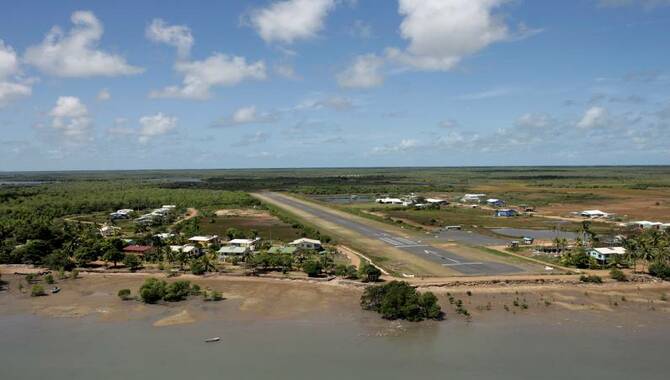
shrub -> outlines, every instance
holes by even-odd
[[[612,268],[610,271],[610,277],[615,280],[618,281],[622,282],[627,281],[627,277],[623,271],[617,268]]]
[[[405,319],[411,321],[420,321],[424,319],[441,319],[443,315],[436,296],[430,292],[422,294],[418,292],[406,282],[397,281],[393,281],[387,284],[374,286],[368,286],[361,297],[361,307],[366,310],[371,310],[380,313],[384,319]]]
[[[655,262],[650,265],[648,269],[649,274],[656,277],[666,280],[670,279],[670,266],[664,263],[660,262]]]
[[[123,265],[130,269],[131,272],[134,272],[138,270],[142,265],[141,259],[136,255],[134,254],[127,254],[123,259]]]
[[[131,290],[129,289],[120,289],[117,294],[119,298],[120,298],[125,301],[127,300],[131,300],[132,299],[131,294]]]
[[[166,282],[155,278],[148,278],[140,288],[139,293],[142,300],[146,303],[155,303],[162,299],[166,293]]]
[[[47,296],[44,288],[42,285],[34,285],[31,290],[31,297]]]
[[[347,265],[341,264],[336,266],[335,271],[335,275],[348,279],[354,279],[358,278],[358,274],[356,268],[352,265]]]
[[[191,261],[190,265],[190,269],[193,274],[196,275],[203,275],[206,271],[205,267],[202,262],[201,260],[195,260]]]
[[[222,293],[218,291],[214,290],[205,290],[203,293],[203,300],[206,301],[219,301],[223,299]]]
[[[169,302],[177,302],[186,299],[191,292],[191,285],[190,281],[180,280],[182,281],[176,281],[167,285],[163,299]]]
[[[322,266],[320,262],[315,260],[309,260],[305,262],[304,262],[302,266],[304,272],[310,277],[314,277],[318,276],[321,272],[322,270]]]
[[[378,268],[373,265],[368,263],[363,263],[359,269],[359,277],[365,282],[377,282],[382,274]]]
[[[53,275],[49,274],[47,274],[44,278],[47,284],[54,284],[55,282]]]
[[[199,285],[195,284],[194,283],[191,287],[190,295],[200,295],[201,293],[201,289]]]
[[[599,284],[602,283],[602,279],[600,276],[594,275],[582,275],[580,276],[580,280],[581,282],[590,283],[595,283]]]
[[[79,271],[75,269],[76,270],[72,270],[71,274],[71,278],[73,279],[77,279],[79,276]]]

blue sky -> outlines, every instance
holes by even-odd
[[[670,0],[584,0],[562,1],[498,0],[293,0],[235,1],[218,1],[25,1],[2,4],[0,24],[0,170],[385,166],[668,164],[670,156]]]

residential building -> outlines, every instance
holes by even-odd
[[[376,203],[386,204],[390,204],[403,205],[404,201],[402,199],[396,198],[392,198],[386,197],[384,198],[380,198],[376,199]]]
[[[221,247],[218,251],[220,258],[223,258],[229,256],[239,256],[247,254],[251,252],[251,250],[249,247],[235,246],[228,245]]]
[[[624,247],[605,247],[601,248],[593,248],[588,252],[590,256],[594,258],[601,264],[606,264],[610,262],[617,255],[625,255],[626,251]]]
[[[207,236],[194,236],[188,239],[189,241],[193,243],[197,243],[206,246],[208,246],[212,244],[218,244],[219,242],[219,237],[216,235],[209,235]]]
[[[599,210],[585,210],[579,213],[579,215],[583,217],[590,218],[605,218],[611,215],[607,213]]]
[[[465,194],[461,199],[462,202],[467,203],[479,203],[481,202],[481,198],[485,196],[486,195],[481,193],[479,194]]]
[[[493,198],[491,198],[486,200],[487,205],[494,207],[501,207],[505,205],[505,202],[499,199]]]
[[[289,244],[289,245],[294,246],[300,249],[317,250],[322,250],[323,248],[321,242],[318,240],[306,238],[302,238],[294,240],[290,243]]]
[[[233,239],[227,242],[226,245],[230,246],[239,247],[249,248],[253,252],[256,248],[256,244],[261,240],[258,237],[254,239]]]
[[[106,237],[114,236],[118,234],[120,232],[121,228],[119,227],[107,225],[103,225],[99,230],[101,236]]]
[[[197,257],[199,256],[203,253],[201,248],[192,244],[188,244],[184,245],[172,245],[170,246],[170,250],[174,253],[178,253],[182,252],[187,254],[192,257]]]
[[[497,217],[513,217],[518,215],[518,213],[516,210],[512,209],[498,209],[497,211],[496,209],[494,215]]]

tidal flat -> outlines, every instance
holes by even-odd
[[[371,379],[423,378],[473,379],[561,378],[660,379],[667,377],[661,365],[670,333],[670,306],[663,298],[669,287],[663,284],[598,287],[553,286],[494,288],[456,288],[435,289],[447,314],[445,320],[416,323],[384,320],[374,313],[362,311],[357,304],[362,288],[344,285],[255,278],[196,278],[192,282],[224,292],[224,301],[206,302],[196,296],[184,302],[149,305],[136,301],[121,301],[115,294],[120,287],[136,291],[146,275],[109,275],[83,274],[81,279],[61,281],[61,293],[33,299],[17,289],[18,278],[3,276],[9,283],[9,289],[0,293],[0,365],[5,379],[40,379],[47,373],[54,379],[122,378],[135,379],[227,378],[240,379],[366,378]],[[471,319],[454,313],[450,298],[460,299],[471,312]],[[218,343],[204,343],[209,337],[221,337]]]

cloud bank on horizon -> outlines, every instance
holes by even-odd
[[[400,0],[382,3],[362,0],[280,0],[232,1],[200,7],[156,1],[100,3],[81,10],[81,3],[32,1],[0,5],[0,95],[0,170],[30,170],[346,166],[657,164],[670,163],[670,51],[668,47],[670,0],[601,0],[550,2],[498,0]]]

